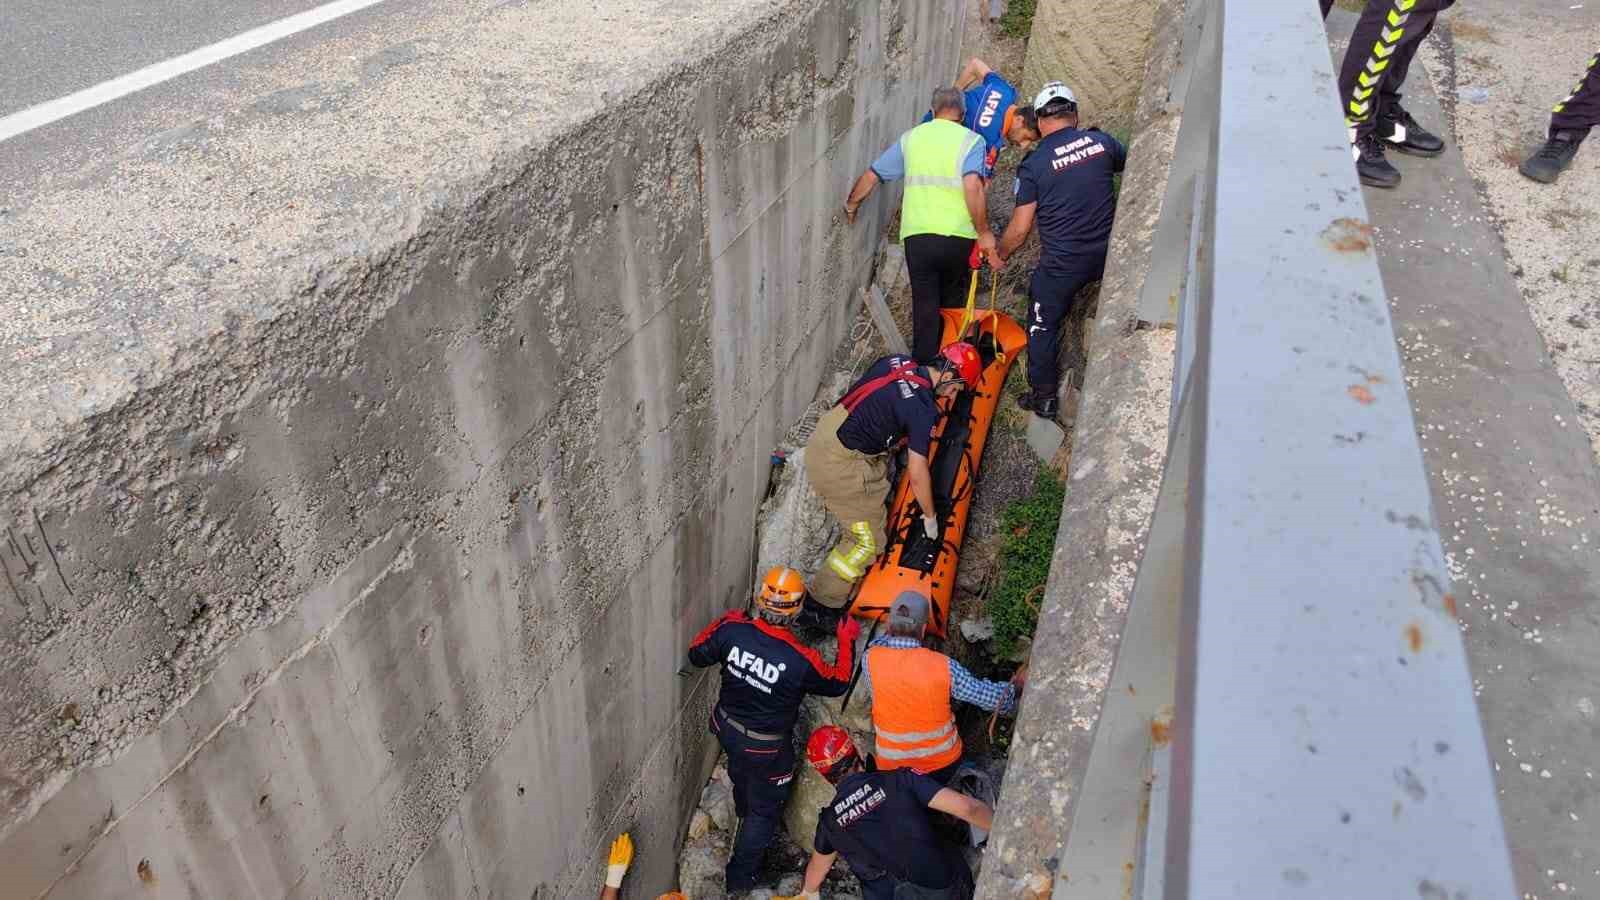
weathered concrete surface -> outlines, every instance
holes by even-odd
[[[1064,80],[1076,93],[1085,122],[1120,134],[1129,132],[1137,120],[1136,113],[1154,26],[1162,23],[1157,12],[1163,5],[1151,0],[1038,0],[1027,52],[1023,82],[1019,87],[1029,97],[1049,80]]]
[[[609,0],[565,9],[478,1],[407,12],[414,37],[383,48],[331,40],[250,75],[242,89],[107,162],[10,198],[0,225],[0,352],[9,389],[0,406],[0,495],[7,532],[0,555],[0,864],[8,896],[112,896],[150,885],[170,896],[563,895],[592,892],[609,835],[630,827],[641,850],[631,884],[641,891],[670,885],[677,841],[711,762],[703,724],[713,681],[670,677],[688,637],[747,590],[753,519],[771,445],[807,403],[860,294],[886,212],[847,230],[835,210],[852,176],[924,107],[929,89],[956,69],[961,21],[929,0]]]
[[[1143,84],[1096,318],[1088,322],[1088,362],[1072,442],[1072,459],[1056,545],[1033,646],[1029,679],[978,887],[979,898],[1049,897],[1065,836],[1063,829],[1083,774],[1104,689],[1112,667],[1165,458],[1175,333],[1168,330],[1135,330],[1136,314],[1180,119],[1179,111],[1168,106],[1167,86],[1178,59],[1183,0],[1164,0],[1156,11],[1148,65],[1134,80]]]
[[[1405,179],[1396,191],[1365,190],[1382,275],[1390,300],[1454,589],[1519,888],[1528,897],[1600,896],[1600,764],[1596,707],[1600,689],[1600,475],[1588,436],[1558,367],[1506,261],[1505,250],[1457,146],[1494,142],[1498,134],[1462,130],[1439,159],[1394,158]],[[1405,103],[1421,123],[1444,123],[1440,98],[1418,66],[1413,66]],[[1354,26],[1353,14],[1330,17],[1329,32],[1344,39]],[[1435,76],[1448,74],[1452,53],[1433,57]]]

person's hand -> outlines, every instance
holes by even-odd
[[[1025,663],[1014,673],[1010,680],[1015,689],[1015,694],[1019,699],[1026,685],[1028,674],[1028,664]]]
[[[775,896],[773,900],[820,900],[820,892],[812,891],[802,891],[801,893],[787,897]]]
[[[1004,259],[999,255],[997,240],[992,232],[987,232],[977,237],[977,248],[983,255],[993,270],[997,271],[1004,266]]]
[[[853,206],[847,201],[843,208],[848,224],[854,224],[857,218],[859,206]]]
[[[623,832],[612,843],[608,859],[608,866],[605,885],[612,888],[620,889],[624,877],[631,863],[635,851],[629,833]]]
[[[836,638],[841,646],[847,643],[853,643],[860,633],[860,623],[852,616],[847,613],[841,617],[836,630]]]
[[[924,532],[928,539],[933,540],[937,540],[939,536],[939,521],[937,517],[932,515],[923,515],[922,521]]]

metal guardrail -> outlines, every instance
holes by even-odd
[[[1054,898],[1510,898],[1515,894],[1506,841],[1393,330],[1342,122],[1324,29],[1311,0],[1191,0],[1174,96],[1185,107],[1142,314],[1179,327],[1168,459],[1122,640],[1058,870]]]

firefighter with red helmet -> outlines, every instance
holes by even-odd
[[[891,900],[902,895],[932,900],[965,900],[973,895],[973,877],[959,848],[939,838],[929,810],[944,812],[986,831],[992,827],[992,809],[985,803],[944,786],[915,770],[867,771],[846,730],[829,724],[814,731],[807,744],[807,757],[812,766],[837,789],[832,801],[820,810],[812,857],[806,868],[800,895],[782,900],[818,900],[822,883],[837,855],[841,854],[862,885],[864,900]]]
[[[886,545],[886,499],[890,487],[887,476],[889,456],[903,446],[908,451],[907,472],[927,536],[936,539],[940,531],[929,466],[930,443],[940,416],[936,396],[953,396],[965,386],[976,386],[984,367],[976,347],[960,340],[942,348],[933,364],[924,367],[908,356],[890,355],[875,361],[836,405],[821,417],[806,447],[805,464],[809,482],[843,527],[844,534],[812,581],[811,594],[821,606],[837,611],[847,604],[852,587]]]
[[[801,643],[789,629],[802,606],[806,588],[801,574],[790,567],[770,569],[755,599],[755,617],[733,610],[715,621],[695,638],[687,651],[688,662],[698,668],[722,665],[720,692],[711,716],[710,729],[726,752],[736,811],[741,820],[725,875],[728,892],[747,891],[756,886],[762,855],[773,839],[791,787],[795,760],[791,732],[806,694],[837,698],[847,692],[859,623],[845,616],[836,627],[838,646],[835,662],[828,665],[817,651]]]

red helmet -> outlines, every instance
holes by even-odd
[[[848,733],[843,728],[833,725],[826,725],[815,729],[807,743],[807,758],[811,765],[831,783],[836,783],[858,760],[858,753]]]
[[[940,349],[940,356],[948,363],[947,367],[969,386],[976,386],[981,376],[983,366],[978,350],[968,341],[956,341]]]

